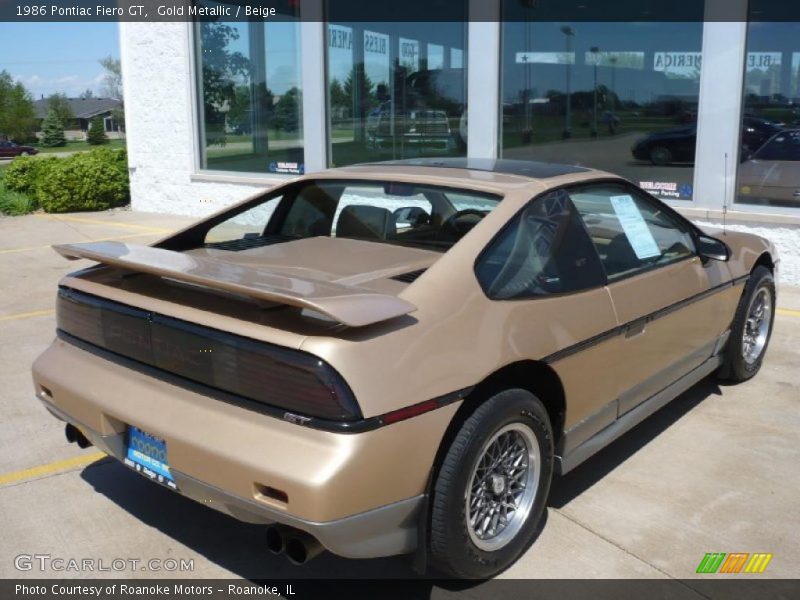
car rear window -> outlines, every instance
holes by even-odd
[[[293,198],[287,198],[287,206],[281,221],[277,225],[276,233],[289,238],[324,236],[358,239],[375,242],[419,246],[446,250],[465,235],[498,205],[501,197],[472,191],[394,182],[346,182],[331,181],[310,183],[303,186]]]

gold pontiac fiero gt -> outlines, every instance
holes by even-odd
[[[238,519],[265,524],[268,547],[300,564],[325,548],[344,557],[365,558],[416,552],[416,565],[431,564],[452,577],[489,577],[509,566],[534,540],[554,473],[566,473],[707,375],[743,382],[760,370],[774,318],[777,255],[768,240],[740,233],[705,232],[625,179],[582,167],[500,160],[422,159],[349,167],[301,177],[228,208],[149,247],[107,242],[55,246],[63,257],[97,262],[62,279],[57,300],[57,338],[33,365],[36,395],[52,414],[67,422],[67,438],[84,446],[92,444],[155,481]]]

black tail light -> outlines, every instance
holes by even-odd
[[[204,385],[247,399],[303,415],[338,421],[360,420],[361,413],[350,389],[338,373],[324,361],[310,354],[273,345],[128,306],[65,288],[60,288],[57,303],[57,321],[59,330],[94,346]]]

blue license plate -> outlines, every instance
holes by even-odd
[[[155,481],[177,490],[169,468],[167,457],[167,449],[165,441],[135,427],[129,425],[128,432],[127,454],[124,461],[126,465]]]

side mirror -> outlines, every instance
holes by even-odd
[[[697,237],[698,251],[699,256],[705,261],[707,260],[728,261],[730,257],[730,251],[728,247],[724,242],[708,236],[701,235]]]

